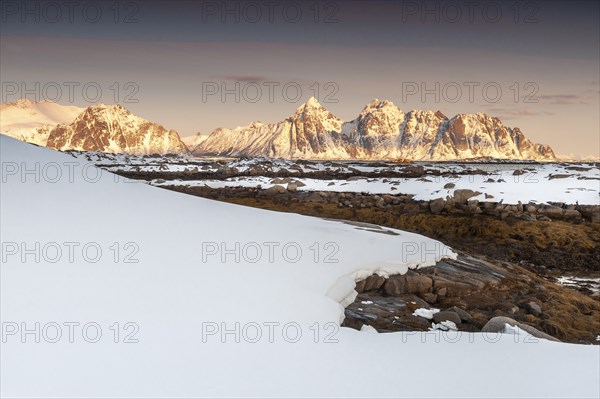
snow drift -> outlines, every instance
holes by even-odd
[[[1,204],[2,265],[1,270],[1,395],[13,397],[213,397],[217,396],[302,397],[399,397],[563,396],[598,397],[599,348],[542,341],[516,341],[519,335],[487,337],[482,334],[418,333],[371,334],[339,327],[344,303],[353,296],[353,280],[375,272],[382,274],[403,273],[410,267],[431,265],[443,256],[454,256],[450,249],[435,241],[415,234],[254,209],[197,198],[122,179],[64,154],[1,136],[0,140],[2,169]]]

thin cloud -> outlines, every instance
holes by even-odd
[[[554,115],[554,112],[544,111],[540,111],[529,109],[511,108],[495,107],[493,108],[489,108],[488,112],[494,116],[496,116],[502,120],[507,119],[516,119],[524,117],[536,116],[543,115]]]
[[[553,105],[564,105],[583,104],[587,104],[585,96],[574,94],[552,94],[550,95],[540,95],[536,97],[542,101],[542,102],[547,103]]]
[[[259,82],[268,81],[269,79],[268,77],[256,75],[221,75],[223,76],[218,76],[215,78],[226,80],[240,82]]]

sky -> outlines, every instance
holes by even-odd
[[[449,117],[459,113],[483,112],[499,117],[507,126],[520,128],[532,141],[550,144],[558,155],[572,157],[600,157],[600,10],[598,1],[318,1],[76,1],[70,2],[2,1],[0,21],[0,79],[2,83],[2,103],[24,98],[53,100],[66,105],[88,106],[97,102],[120,103],[136,114],[187,136],[198,132],[208,134],[218,127],[244,126],[254,121],[277,122],[292,114],[298,106],[312,96],[343,121],[354,119],[368,102],[375,98],[391,100],[402,110],[423,109],[440,110]]]

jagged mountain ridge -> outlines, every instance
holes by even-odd
[[[118,153],[143,154],[185,153],[189,151],[176,131],[166,129],[162,126],[137,116],[133,114],[120,105],[113,105],[97,104],[87,108],[69,124],[59,124],[50,130],[46,146],[59,150],[73,150]]]
[[[547,145],[531,143],[518,128],[508,128],[499,119],[482,113],[472,114],[459,114],[450,119],[439,111],[415,110],[405,113],[390,101],[376,99],[367,104],[356,119],[345,123],[327,110],[312,97],[299,107],[293,115],[278,123],[266,124],[255,122],[248,126],[233,129],[221,128],[217,129],[193,151],[194,155],[208,155],[320,159],[380,159],[449,160],[484,158],[545,161],[556,159],[553,150]]]

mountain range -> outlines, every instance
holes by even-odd
[[[517,128],[506,127],[498,118],[481,113],[457,115],[449,119],[441,111],[419,110],[404,112],[390,101],[376,99],[367,104],[354,120],[342,121],[325,108],[313,97],[298,107],[293,115],[279,122],[269,124],[254,122],[247,126],[233,129],[219,127],[208,136],[198,135],[182,138],[173,130],[169,130],[158,124],[136,116],[120,105],[95,104],[86,108],[25,100],[0,105],[0,132],[19,139],[61,150],[74,150],[139,154],[162,153],[191,153],[196,156],[232,156],[319,159],[446,160],[485,158],[546,161],[556,159],[553,150],[547,145],[533,143]]]
[[[480,158],[546,160],[556,159],[553,150],[547,145],[532,143],[519,129],[504,126],[499,119],[482,113],[470,114],[459,114],[449,119],[441,111],[415,110],[405,113],[390,101],[375,99],[365,106],[356,119],[346,122],[339,119],[321,105],[314,97],[298,107],[294,114],[282,121],[272,124],[254,122],[248,126],[231,129],[221,128],[216,130],[193,151],[194,155],[205,155],[321,159],[371,159],[450,160]]]

